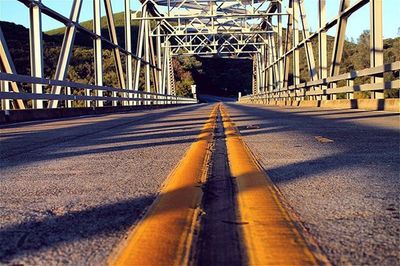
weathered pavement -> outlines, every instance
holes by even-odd
[[[400,122],[398,114],[383,112],[372,112],[357,110],[326,110],[314,108],[293,108],[267,107],[259,105],[244,105],[225,103],[232,119],[239,128],[242,135],[288,203],[298,215],[300,219],[315,238],[332,263],[341,265],[350,263],[356,265],[396,265],[400,263],[399,243],[400,235],[400,217],[399,213],[400,191]],[[323,138],[333,140],[325,143]]]
[[[22,124],[1,128],[1,159],[0,214],[1,218],[0,245],[0,263],[53,264],[105,264],[113,248],[123,239],[131,225],[136,223],[146,207],[150,205],[164,180],[183,156],[208,118],[212,105],[200,105],[158,110]],[[369,264],[394,265],[399,263],[399,174],[400,170],[399,141],[399,115],[390,113],[347,110],[326,110],[306,108],[284,108],[226,103],[227,110],[245,140],[282,193],[283,197],[334,264]]]
[[[1,128],[0,152],[1,156],[0,215],[0,263],[36,265],[54,265],[58,264],[81,265],[98,265],[105,264],[112,250],[124,237],[127,231],[138,219],[157,194],[163,181],[183,156],[187,149],[194,140],[207,119],[212,105],[199,105],[174,108],[99,116],[19,124]]]

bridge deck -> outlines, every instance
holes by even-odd
[[[162,183],[195,139],[208,118],[213,105],[199,105],[166,109],[10,125],[1,128],[1,175],[0,198],[1,202],[0,262],[39,264],[103,264],[109,256],[112,250],[126,235],[129,227],[137,221],[145,208],[151,204]],[[226,103],[226,109],[248,145],[283,195],[284,203],[290,206],[333,263],[398,262],[398,216],[400,162],[398,146],[399,142],[399,115],[394,113],[345,110],[323,110],[315,108],[279,108]]]
[[[399,145],[400,141],[400,116],[396,113],[355,110],[310,108],[278,107],[267,107],[259,105],[245,105],[227,104],[229,111],[245,140],[287,201],[316,239],[331,261],[336,264],[349,263],[356,265],[365,264],[392,264],[400,259],[396,250],[399,244],[398,231],[399,213],[398,206],[400,191],[399,179],[400,167]],[[324,138],[333,141],[324,143]]]
[[[7,261],[34,264],[53,264],[59,262],[63,264],[98,264],[104,262],[114,246],[121,240],[129,227],[136,222],[143,210],[152,202],[162,183],[184,154],[197,135],[207,119],[212,106],[202,105],[138,112],[20,124],[1,128],[1,161],[0,212],[2,229],[0,235],[0,254],[1,262]]]

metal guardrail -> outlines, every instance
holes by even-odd
[[[56,80],[43,78],[37,78],[24,75],[1,73],[0,71],[0,86],[2,89],[0,93],[2,108],[6,110],[10,109],[10,100],[56,100],[65,101],[65,107],[72,107],[72,101],[85,101],[85,106],[90,107],[91,105],[96,106],[95,101],[110,101],[115,107],[119,103],[124,106],[145,104],[143,105],[154,104],[185,104],[198,103],[197,99],[185,97],[134,90],[129,91],[124,89],[73,82]],[[69,92],[64,94],[40,93],[18,92],[9,91],[9,86],[11,82],[33,84],[38,84],[50,86],[59,86],[65,89],[60,91]],[[120,93],[118,97],[104,95],[104,92],[113,92]],[[98,91],[103,92],[103,96],[90,95],[90,91]],[[71,93],[74,90],[79,91],[83,90],[85,95],[75,95]]]
[[[36,109],[66,107],[72,107],[74,101],[84,101],[84,106],[102,107],[108,102],[113,106],[121,105],[125,106],[143,104],[147,105],[152,104],[196,103],[197,99],[177,96],[171,87],[173,75],[172,60],[165,60],[170,58],[170,51],[160,45],[167,40],[161,37],[153,38],[148,34],[153,31],[152,25],[146,21],[140,22],[136,52],[133,48],[132,37],[132,13],[130,0],[123,0],[124,6],[124,46],[119,43],[112,5],[113,0],[93,0],[93,26],[90,30],[79,23],[83,0],[73,0],[69,18],[47,6],[40,0],[14,0],[24,4],[29,12],[29,43],[30,51],[29,55],[31,74],[26,76],[18,74],[4,34],[0,26],[0,91],[1,109],[7,110],[32,108]],[[91,38],[93,42],[94,85],[77,83],[67,81],[67,72],[73,52],[75,39],[77,32]],[[44,51],[42,19],[42,15],[46,15],[65,25],[64,36],[54,76],[50,79],[44,78]],[[104,45],[112,51],[119,88],[108,87],[103,85],[103,55]],[[102,35],[102,13],[104,9],[109,38]],[[144,91],[138,91],[141,73],[144,73]],[[26,91],[22,90],[20,84],[28,83],[31,88],[24,87]],[[123,63],[124,57],[126,61],[125,67]]]
[[[314,81],[304,82],[297,85],[292,85],[287,88],[251,95],[241,97],[241,101],[265,99],[274,101],[287,100],[306,100],[307,98],[312,99],[328,99],[327,95],[331,99],[336,99],[338,93],[346,93],[346,97],[351,100],[354,96],[353,93],[360,91],[382,91],[386,89],[400,89],[400,77],[392,81],[373,83],[367,83],[358,85],[354,85],[354,80],[358,78],[367,77],[383,77],[384,73],[394,72],[400,70],[400,61],[396,61],[396,62],[375,67],[365,69],[357,71],[353,71],[331,77],[320,79]],[[337,82],[341,81],[345,81],[347,82],[346,86],[336,87]]]

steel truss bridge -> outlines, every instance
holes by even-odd
[[[143,0],[138,10],[132,10],[130,0],[63,0],[72,4],[69,18],[44,4],[51,0],[8,0],[21,2],[29,13],[30,75],[17,73],[5,29],[0,30],[0,265],[21,265],[333,265],[398,265],[400,172],[399,133],[400,99],[382,99],[385,89],[399,88],[400,61],[383,63],[382,0],[337,0],[339,13],[328,22],[326,0]],[[203,94],[206,103],[198,103],[196,97],[178,97],[172,59],[177,56],[195,56],[253,61],[253,94],[241,97],[238,104],[231,99]],[[370,8],[370,68],[345,73],[341,72],[348,18],[364,7]],[[78,33],[93,39],[94,85],[68,80],[67,70],[71,64]],[[44,42],[41,19],[44,15],[63,23],[65,31],[54,76],[48,77],[44,70]],[[304,1],[314,1],[318,6],[318,29],[310,33]],[[118,1],[125,3],[124,38],[118,37],[113,5]],[[103,58],[105,52],[113,57],[118,86],[105,86],[108,63]],[[93,27],[79,23],[83,1],[93,2]],[[358,91],[369,91],[374,99],[352,99]],[[328,29],[337,29],[334,37],[327,36]],[[108,37],[104,33],[104,15],[108,26]],[[308,108],[278,107],[274,105],[297,106]],[[357,104],[357,109],[339,104]],[[133,32],[137,33],[137,43],[133,43]],[[308,72],[299,68],[306,64]],[[133,23],[139,31],[131,30]],[[0,9],[6,1],[0,0]]]
[[[335,99],[337,93],[346,93],[350,100],[354,91],[371,91],[374,98],[383,98],[383,89],[400,88],[400,80],[385,81],[382,74],[400,70],[400,62],[383,64],[382,0],[358,0],[353,3],[349,0],[338,0],[339,10],[337,16],[328,22],[326,18],[326,0],[315,1],[318,5],[318,29],[310,33],[303,0],[289,0],[287,7],[279,0],[257,0],[247,1],[235,0],[219,1],[187,0],[145,0],[140,3],[140,10],[132,11],[129,0],[125,0],[125,44],[118,43],[117,34],[113,14],[112,0],[93,0],[93,29],[88,29],[78,24],[83,0],[73,0],[69,18],[43,4],[40,0],[15,0],[22,3],[29,9],[30,75],[21,75],[17,73],[4,35],[0,27],[0,54],[1,106],[3,110],[28,108],[28,101],[32,109],[72,107],[74,101],[84,101],[87,107],[101,107],[107,104],[118,106],[182,103],[196,103],[196,99],[176,96],[172,57],[190,55],[211,57],[244,58],[253,59],[253,94],[242,98],[248,101],[264,101],[322,99]],[[348,18],[365,5],[370,5],[370,68],[342,74],[340,72]],[[67,80],[67,72],[77,31],[93,39],[95,84],[83,84]],[[54,77],[44,77],[43,57],[42,13],[66,25],[64,36]],[[119,88],[103,86],[102,48],[104,44],[112,48]],[[304,48],[310,81],[300,83],[300,53]],[[327,31],[336,26],[332,56],[328,59],[327,40]],[[101,36],[101,7],[103,3],[110,36]],[[138,43],[132,44],[131,21],[139,21]],[[369,76],[371,82],[354,86],[354,79]],[[139,80],[143,70],[145,78],[144,90],[139,90]],[[31,84],[31,90],[22,90],[22,84]],[[338,81],[346,81],[346,86],[337,86]],[[76,95],[76,90],[83,90],[85,95]],[[313,45],[313,40],[317,40],[317,49]],[[283,17],[288,24],[283,25]],[[131,45],[136,45],[135,53]],[[126,64],[121,63],[124,56]]]

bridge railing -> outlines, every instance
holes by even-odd
[[[65,108],[76,107],[94,107],[99,105],[99,102],[103,102],[100,106],[106,106],[106,102],[113,106],[149,105],[152,104],[188,104],[197,103],[197,99],[172,95],[133,90],[128,91],[124,89],[80,83],[68,81],[64,81],[42,78],[37,78],[25,75],[11,74],[0,72],[0,89],[1,109],[6,110],[12,109],[11,102],[19,100],[27,102],[34,100],[57,100],[61,102],[60,106]],[[46,93],[15,92],[10,89],[11,83],[24,84],[38,84],[49,87],[57,86],[62,88],[60,94],[54,94],[50,92]]]
[[[286,88],[241,97],[241,102],[253,102],[264,101],[268,102],[273,101],[288,101],[292,100],[296,101],[307,100],[314,100],[337,99],[339,94],[345,94],[345,99],[353,99],[354,95],[354,92],[365,92],[369,91],[380,92],[387,89],[400,89],[400,81],[398,73],[400,69],[400,60],[392,63],[350,72],[313,81],[304,82],[297,85],[292,85]],[[376,83],[372,82],[354,85],[356,79],[367,77],[383,77],[385,73],[395,73],[396,78],[394,80],[383,82]],[[347,85],[338,87],[337,83],[345,81]]]
[[[183,104],[196,103],[197,99],[177,96],[174,86],[174,77],[170,50],[161,45],[167,39],[162,37],[153,38],[149,33],[154,31],[154,25],[145,20],[139,23],[136,49],[133,49],[132,13],[131,0],[92,0],[93,6],[93,21],[91,30],[79,22],[81,14],[83,0],[74,0],[68,17],[44,4],[41,0],[14,0],[25,6],[29,14],[29,58],[23,59],[30,62],[30,73],[22,75],[18,72],[13,60],[12,47],[8,47],[13,42],[7,42],[6,37],[13,36],[9,29],[5,35],[0,25],[0,91],[1,109],[5,110],[18,109],[48,109],[53,108],[119,106],[162,104]],[[84,48],[93,50],[92,60],[88,60],[84,63],[93,63],[94,81],[95,85],[72,82],[68,81],[68,68],[71,64],[77,33],[93,41],[93,46]],[[43,14],[59,22],[64,24],[64,33],[57,64],[51,79],[47,78],[44,70],[45,48],[42,20]],[[104,86],[103,77],[106,73],[103,67],[103,54],[106,50],[112,52],[118,84],[114,87]],[[117,2],[124,2],[124,41],[120,42],[114,15],[112,4]],[[102,18],[103,9],[107,24],[108,37],[104,36]],[[0,2],[0,7],[7,12],[15,12],[10,9],[6,10],[7,4]],[[149,10],[145,9],[141,12],[149,15]],[[142,74],[145,82],[141,86]]]

